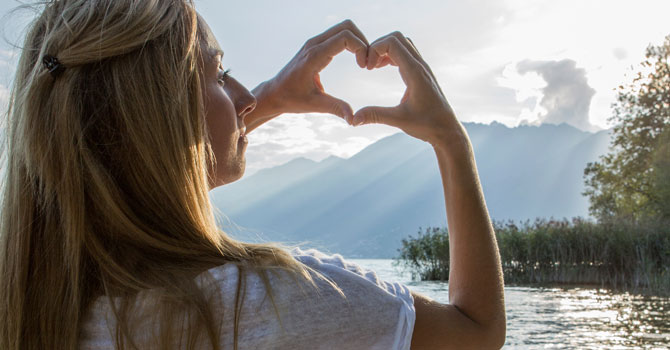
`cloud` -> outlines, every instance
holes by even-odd
[[[628,57],[628,53],[626,49],[618,47],[612,50],[612,53],[617,60],[624,60]]]
[[[347,125],[341,118],[323,114],[287,114],[274,119],[248,134],[249,142],[246,153],[247,162],[245,176],[249,176],[261,169],[280,165],[298,157],[302,157],[318,161],[333,155],[343,158],[347,158],[357,153],[367,146],[382,138],[399,131],[393,128],[379,125],[367,125],[355,128]]]
[[[575,61],[570,59],[564,59],[555,61],[550,60],[544,61],[526,60],[508,66],[503,73],[503,78],[498,81],[503,86],[512,87],[517,91],[517,102],[524,102],[533,101],[535,105],[533,108],[524,108],[520,116],[521,124],[539,124],[543,123],[558,124],[565,123],[586,131],[600,130],[590,122],[589,115],[591,101],[596,92],[588,83],[586,69],[578,68]]]
[[[5,50],[0,47],[0,72],[4,75],[9,75],[13,74],[18,59],[18,55],[17,51],[11,50]]]

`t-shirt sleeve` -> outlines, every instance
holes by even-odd
[[[376,349],[409,349],[416,316],[413,298],[408,287],[400,283],[393,283],[381,280],[376,273],[344,259],[340,254],[328,255],[313,249],[304,251],[297,248],[292,251],[292,255],[301,262],[334,282],[341,290],[345,297],[332,293],[325,293],[315,308],[314,322],[328,322],[331,328],[345,330],[355,348]],[[335,339],[340,348],[346,348],[343,337]],[[328,290],[328,285],[320,288]]]

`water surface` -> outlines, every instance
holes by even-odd
[[[508,323],[505,349],[670,349],[670,298],[638,295],[622,292],[614,292],[603,289],[575,288],[553,288],[505,287],[505,294]],[[410,289],[429,296],[441,302],[448,303],[448,283],[442,282],[412,280],[411,274],[393,267],[391,259],[348,259],[351,261],[373,270],[384,280],[405,283]]]

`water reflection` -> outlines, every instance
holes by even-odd
[[[632,295],[628,293],[613,293],[605,290],[589,289],[553,289],[510,287],[505,289],[508,314],[508,338],[507,345],[511,348],[527,349],[536,348],[614,349],[665,348],[670,344],[670,316],[666,313],[670,303],[670,299],[666,298]]]
[[[576,288],[550,288],[506,287],[505,292],[508,322],[506,348],[512,349],[670,349],[670,298],[664,297],[644,296],[598,289]],[[428,282],[412,281],[410,273],[399,271],[393,267],[390,260],[362,259],[352,261],[377,272],[383,280],[403,282],[413,290],[427,295],[441,302],[448,302],[448,284],[443,282]]]

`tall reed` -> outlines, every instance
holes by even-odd
[[[634,223],[623,221],[614,221],[607,223],[596,223],[580,218],[569,220],[538,219],[533,222],[528,221],[518,224],[510,221],[494,223],[506,283],[516,285],[582,284],[660,294],[670,294],[670,224],[666,222],[654,222]],[[410,237],[403,240],[396,263],[409,269],[422,280],[448,280],[449,263],[448,242],[448,231],[444,228],[427,228],[423,233],[420,229],[417,237]]]
[[[396,260],[396,265],[402,265],[407,268],[412,272],[413,278],[417,276],[421,280],[448,280],[449,270],[449,248],[448,233],[446,228],[428,227],[423,233],[420,227],[416,238],[411,236],[406,239],[402,239],[402,247],[400,250],[400,255]]]

